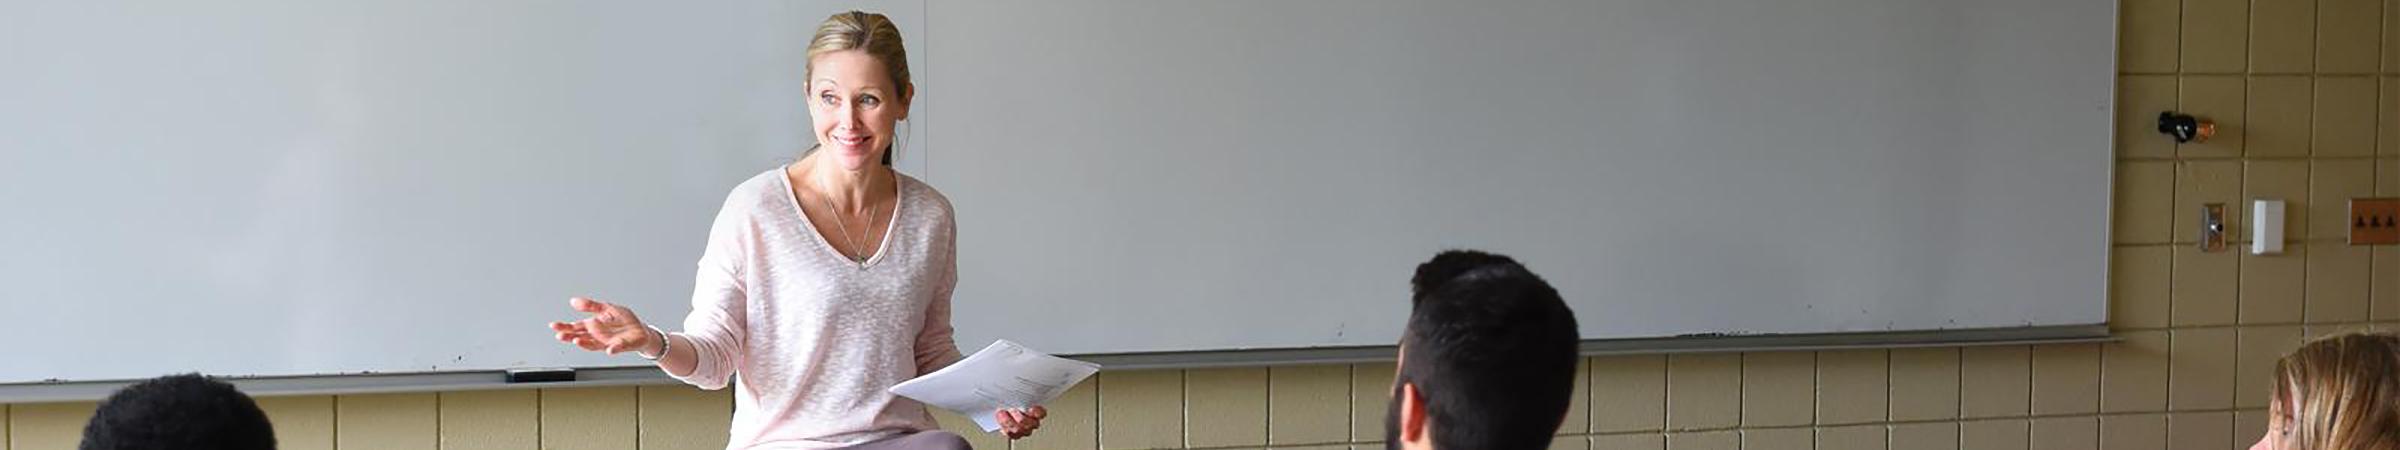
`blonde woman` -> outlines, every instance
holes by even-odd
[[[2374,333],[2337,335],[2312,341],[2278,360],[2267,434],[2251,450],[2400,450],[2400,334]]]
[[[806,68],[809,111],[818,146],[793,163],[763,173],[735,187],[718,213],[700,261],[692,307],[680,332],[664,332],[643,322],[630,308],[587,298],[570,299],[570,306],[590,317],[550,325],[559,340],[590,351],[631,352],[652,360],[673,378],[707,389],[737,388],[728,449],[965,449],[968,444],[957,435],[940,431],[922,404],[886,393],[896,383],[939,369],[961,358],[950,325],[950,300],[956,281],[953,208],[938,190],[888,167],[897,122],[907,117],[914,93],[899,30],[882,14],[846,12],[826,18],[810,43]],[[1009,439],[1024,437],[1039,427],[1044,409],[999,411],[996,418]]]

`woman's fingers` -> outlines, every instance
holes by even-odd
[[[589,298],[581,297],[574,297],[570,299],[570,307],[578,311],[590,313],[598,313],[604,311],[606,304]]]
[[[1035,430],[1039,428],[1039,422],[1046,414],[1046,409],[1036,407],[1029,409],[1016,408],[999,410],[994,413],[1002,431],[1010,439],[1016,439],[1028,436]]]
[[[1026,428],[1023,414],[1013,409],[1003,409],[994,413],[1004,435],[1011,440],[1022,438],[1030,434],[1030,430]]]
[[[1001,409],[993,413],[1003,435],[1008,439],[1014,440],[1030,436],[1034,430],[1038,428],[1040,419],[1046,415],[1046,410],[1037,406],[1031,409],[1017,408]]]
[[[581,338],[593,338],[593,336],[576,327],[569,327],[568,329],[554,332],[554,335],[563,342],[567,342],[572,343],[574,339]]]
[[[613,355],[627,350],[623,339],[614,335],[606,313],[613,305],[583,297],[572,297],[569,302],[572,309],[592,314],[592,316],[572,321],[554,321],[548,325],[554,332],[554,337],[564,343],[571,344],[588,351],[606,352]]]
[[[577,323],[584,333],[597,337],[610,335],[610,331],[605,323],[596,318],[588,318],[577,321]]]
[[[563,342],[568,342],[571,335],[580,333],[579,327],[565,322],[551,322],[548,327],[553,330],[559,340]]]
[[[607,347],[599,341],[589,337],[575,337],[574,344],[583,349],[589,351],[599,351],[603,350]]]

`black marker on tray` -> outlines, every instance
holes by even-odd
[[[529,383],[568,382],[576,380],[576,370],[569,368],[524,368],[522,369],[507,369],[505,381],[509,383]]]

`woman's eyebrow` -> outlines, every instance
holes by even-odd
[[[883,86],[871,84],[866,84],[855,90],[855,92],[880,94],[885,90]],[[818,78],[817,83],[821,85],[820,90],[824,88],[839,87],[839,83],[829,78]]]

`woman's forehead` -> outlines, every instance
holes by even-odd
[[[862,51],[854,50],[846,50],[822,54],[811,60],[810,76],[813,83],[821,84],[820,88],[829,88],[836,87],[859,90],[864,90],[885,88],[889,83],[888,74],[880,61]]]

